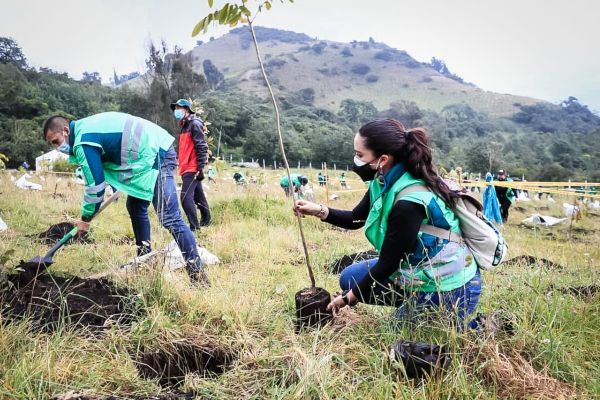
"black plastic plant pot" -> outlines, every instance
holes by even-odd
[[[326,289],[315,287],[317,288],[306,288],[299,291],[295,294],[296,314],[296,318],[295,327],[296,333],[300,332],[303,328],[320,326],[324,325],[332,319],[332,312],[327,310],[327,306],[331,300],[331,295]]]
[[[393,344],[390,349],[390,357],[393,362],[402,362],[408,378],[422,380],[429,376],[430,377],[438,374],[449,366],[451,362],[451,357],[448,350],[445,346],[436,345],[428,343],[403,341],[400,341]]]

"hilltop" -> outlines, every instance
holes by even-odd
[[[493,117],[509,116],[519,111],[518,105],[531,105],[542,101],[534,98],[496,93],[483,90],[450,73],[443,63],[436,69],[430,64],[417,61],[405,51],[392,48],[374,40],[346,43],[315,39],[301,33],[261,27],[257,27],[256,32],[264,60],[278,96],[284,97],[302,93],[316,107],[337,111],[343,99],[372,102],[378,109],[387,109],[391,103],[403,100],[413,101],[421,108],[439,112],[447,105],[465,103],[477,111],[486,113]],[[223,36],[198,45],[189,52],[195,70],[203,74],[206,59],[223,74],[225,85],[261,96],[265,94],[249,32],[244,28],[236,28]]]

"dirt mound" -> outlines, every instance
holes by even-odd
[[[130,324],[139,314],[132,291],[117,286],[105,278],[95,279],[84,279],[76,277],[67,277],[53,276],[46,273],[30,276],[25,271],[26,281],[18,275],[9,275],[7,284],[9,288],[0,292],[0,303],[2,316],[8,322],[30,317],[32,321],[34,330],[52,331],[65,326],[80,328],[86,328],[92,332],[98,332],[113,324],[122,326]]]
[[[57,224],[53,225],[47,230],[38,234],[33,235],[29,236],[40,240],[43,244],[51,246],[57,243],[61,239],[70,231],[74,228],[75,225],[69,222],[62,222]],[[87,233],[82,236],[77,236],[69,240],[66,244],[79,243],[88,243],[92,242]]]
[[[327,268],[332,274],[338,274],[345,268],[355,263],[366,260],[372,259],[378,257],[378,253],[374,250],[368,250],[370,251],[360,252],[343,256],[330,264]]]
[[[73,391],[53,397],[53,400],[133,400],[191,400],[197,397],[193,392],[184,393],[178,390],[175,390],[160,394],[143,396],[124,397],[108,396],[103,396],[91,394],[75,392]]]
[[[590,299],[600,294],[600,285],[585,285],[587,286],[561,287],[550,286],[549,290],[551,291],[555,290],[560,292],[564,294],[569,294],[581,299],[586,299],[584,300]]]
[[[502,263],[506,266],[513,266],[518,264],[522,264],[530,266],[534,266],[538,265],[547,268],[552,269],[556,269],[561,270],[565,267],[552,261],[544,258],[540,258],[528,255],[521,255],[512,258]]]
[[[220,374],[230,368],[237,355],[233,350],[209,343],[199,343],[195,340],[189,339],[184,339],[163,344],[159,350],[153,351],[146,351],[136,357],[136,366],[141,376],[147,379],[158,379],[160,385],[166,387],[175,386],[183,382],[186,374],[193,373],[203,376],[212,376]]]

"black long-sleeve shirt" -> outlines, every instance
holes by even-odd
[[[390,277],[398,268],[402,259],[406,258],[414,249],[421,224],[426,215],[424,207],[416,203],[404,200],[399,200],[394,205],[388,217],[388,226],[377,264],[371,268],[370,273],[359,282],[353,293],[363,301],[368,301],[372,292],[371,288],[374,282],[380,285],[387,285]],[[350,211],[334,209],[329,208],[329,215],[324,221],[336,226],[347,229],[358,229],[364,226],[370,210],[370,194],[368,191],[356,207]]]

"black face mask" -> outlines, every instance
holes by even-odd
[[[374,159],[369,162],[359,166],[356,162],[356,157],[353,163],[353,171],[365,182],[372,181],[375,177],[377,170],[372,169],[370,164],[377,159]]]

